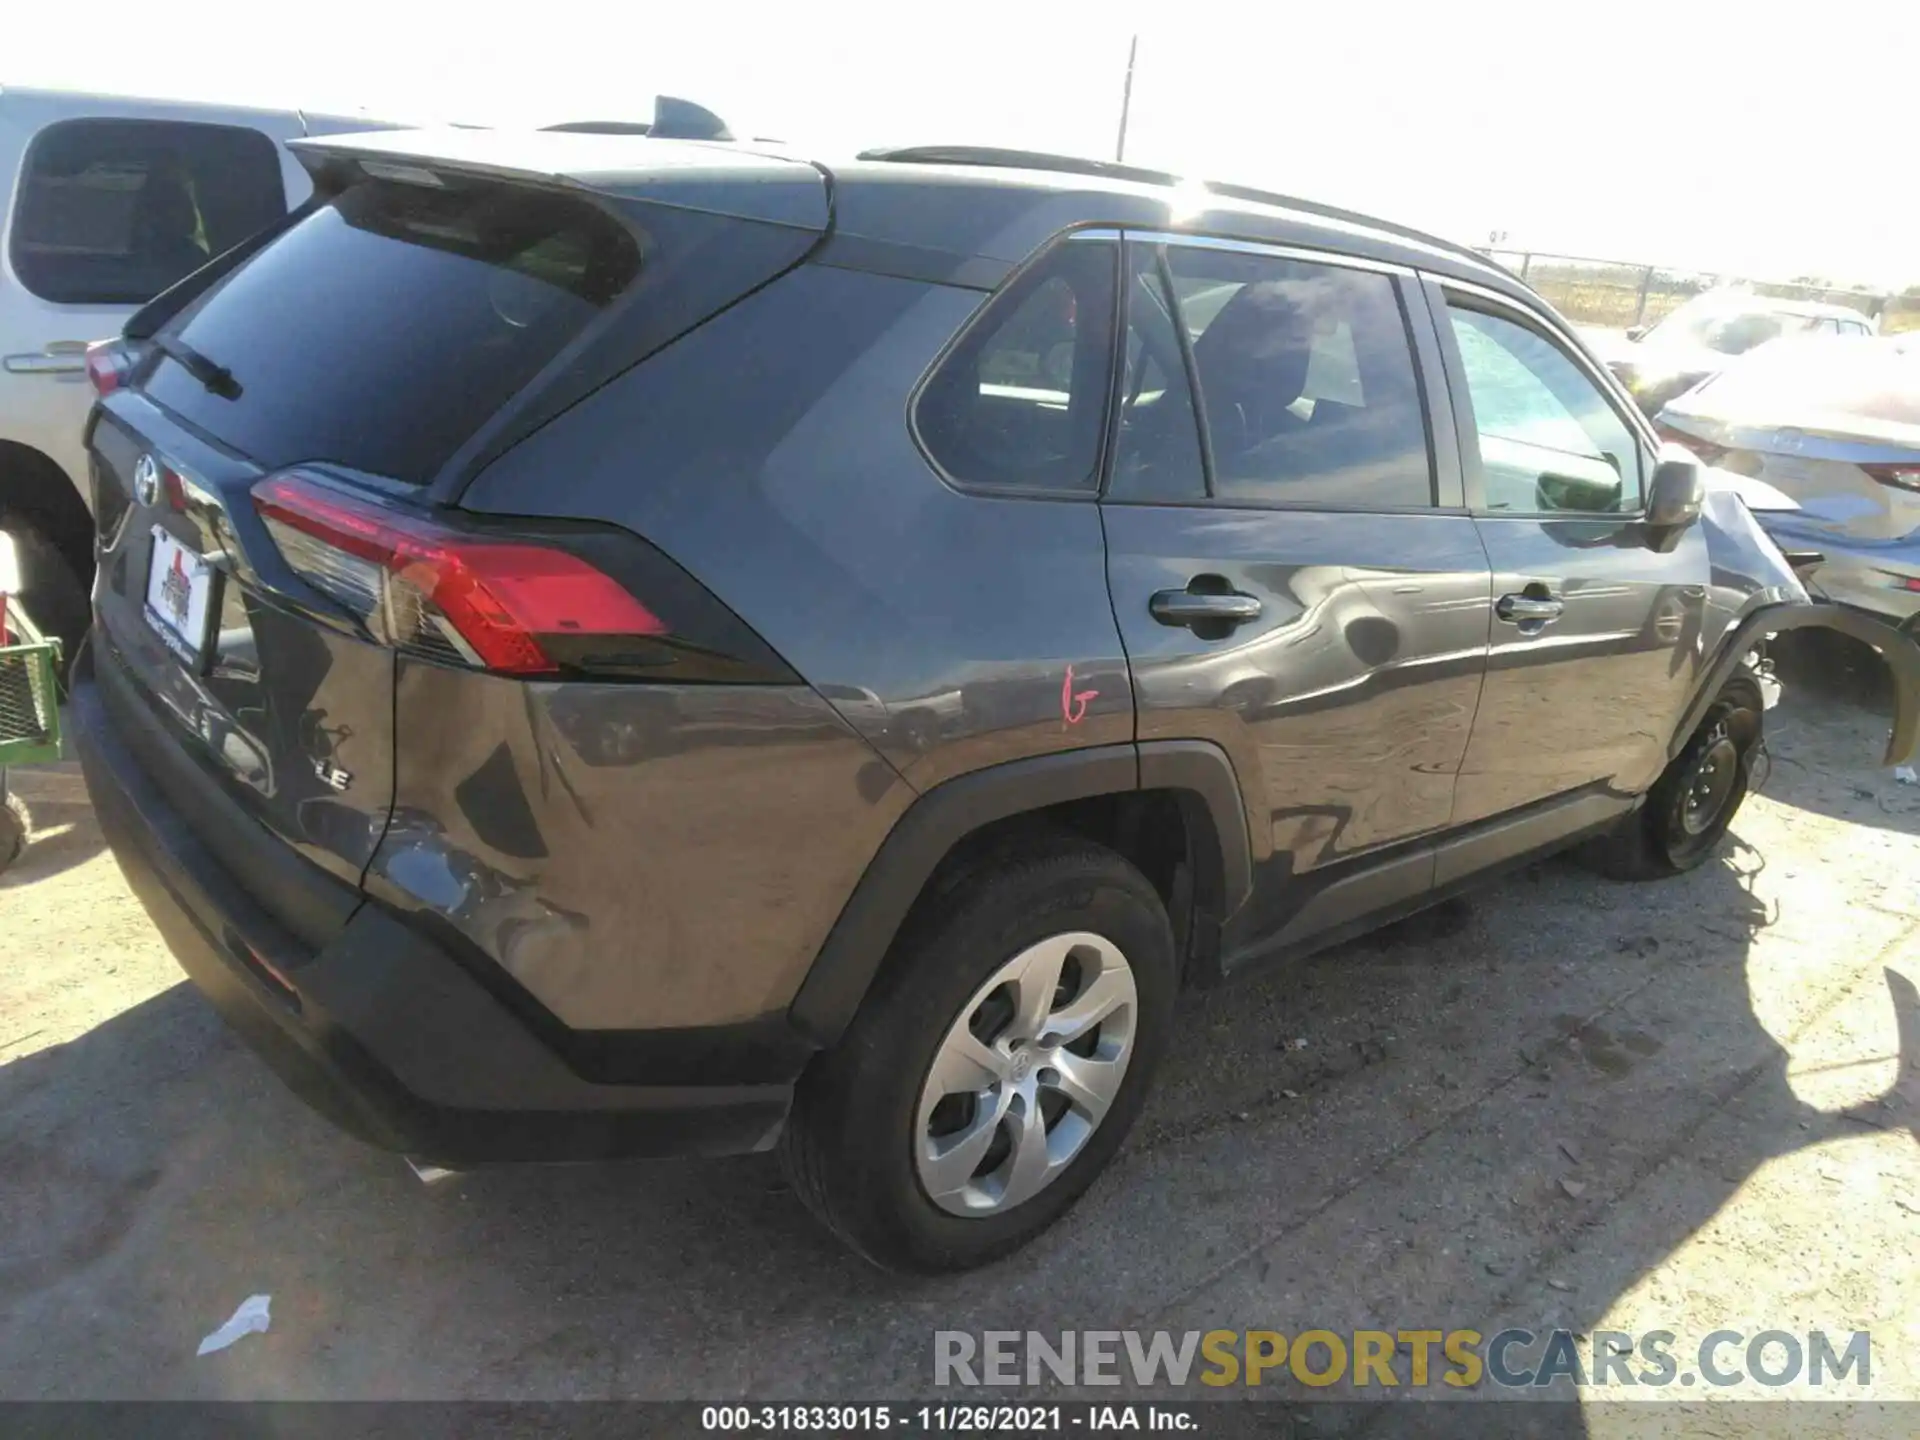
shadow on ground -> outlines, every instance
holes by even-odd
[[[1912,1126],[1903,1093],[1826,1111],[1798,1099],[1781,1039],[1867,976],[1897,1012],[1902,1076],[1920,1055],[1920,996],[1879,959],[1908,937],[1914,917],[1865,904],[1845,855],[1790,849],[1772,808],[1742,819],[1734,844],[1701,872],[1667,884],[1618,887],[1560,861],[1336,951],[1183,1002],[1176,1045],[1132,1142],[1071,1218],[1023,1254],[979,1274],[929,1281],[885,1277],[848,1255],[804,1214],[767,1158],[479,1172],[424,1189],[399,1161],[342,1137],[296,1102],[183,983],[0,1072],[0,1396],[838,1398],[932,1396],[935,1330],[1476,1328],[1591,1329],[1771,1160],[1838,1137]],[[1792,1015],[1761,1020],[1752,981],[1756,940],[1777,937],[1793,957]],[[273,1328],[217,1356],[194,1359],[195,1343],[253,1292],[273,1295]],[[1562,1406],[1473,1420],[1474,1433],[1584,1434],[1587,1412]],[[1368,1413],[1326,1409],[1321,1430],[1381,1425]],[[1454,1421],[1410,1413],[1384,1422],[1388,1433]],[[1867,726],[1836,738],[1802,715],[1824,744],[1845,749]],[[1764,828],[1771,863],[1739,839]],[[1297,1384],[1258,1396],[1306,1399]]]
[[[0,872],[0,888],[23,886],[53,876],[90,858],[104,848],[100,832],[92,820],[92,812],[77,765],[69,763],[53,766],[17,767],[7,773],[7,788],[27,805],[31,819],[30,844],[12,864]]]
[[[1879,829],[1920,835],[1920,784],[1901,783],[1881,761],[1893,713],[1892,686],[1883,661],[1865,644],[1836,632],[1814,629],[1782,634],[1769,647],[1784,688],[1782,705],[1768,718],[1769,747],[1774,763],[1766,791],[1769,797],[1807,812]]]

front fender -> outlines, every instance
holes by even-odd
[[[1913,757],[1920,734],[1920,648],[1911,637],[1870,616],[1827,602],[1807,600],[1766,605],[1748,614],[1724,636],[1713,662],[1703,673],[1703,679],[1669,743],[1669,759],[1676,757],[1699,726],[1716,697],[1737,672],[1744,658],[1769,636],[1789,630],[1813,627],[1829,628],[1852,637],[1873,648],[1887,666],[1895,694],[1895,715],[1883,762],[1889,765],[1905,763]]]

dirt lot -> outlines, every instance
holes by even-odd
[[[983,1274],[931,1283],[889,1279],[843,1253],[800,1211],[769,1160],[487,1171],[425,1189],[397,1159],[360,1147],[302,1109],[182,981],[103,851],[77,776],[57,769],[19,777],[45,834],[0,886],[0,1390],[5,1397],[901,1397],[931,1393],[935,1328],[1458,1328],[1672,1329],[1686,1346],[1713,1329],[1872,1330],[1871,1398],[1920,1399],[1920,1288],[1913,1284],[1920,1219],[1920,793],[1876,766],[1885,719],[1828,685],[1801,681],[1769,720],[1777,767],[1720,861],[1675,884],[1618,887],[1557,861],[1370,942],[1188,1001],[1156,1099],[1120,1160],[1071,1220],[1028,1252]],[[256,1291],[272,1294],[271,1331],[197,1360],[197,1341]],[[1751,1380],[1720,1395],[1809,1395],[1805,1380],[1774,1391]],[[1611,1411],[1588,1410],[1593,1433],[1612,1433]]]

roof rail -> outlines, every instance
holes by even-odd
[[[1507,273],[1483,253],[1445,238],[1359,212],[1242,185],[1189,178],[1175,174],[1096,159],[999,147],[937,145],[870,149],[856,156],[863,160],[1026,169],[1085,175],[1133,183],[1174,186],[1196,184],[1213,194],[1252,203],[1274,205],[1342,223],[1363,226],[1467,259],[1479,266]]]

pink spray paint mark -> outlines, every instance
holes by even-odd
[[[1099,691],[1090,689],[1076,692],[1073,688],[1074,677],[1073,666],[1068,665],[1063,683],[1061,697],[1063,720],[1066,725],[1076,725],[1084,719],[1090,701],[1099,695]]]

